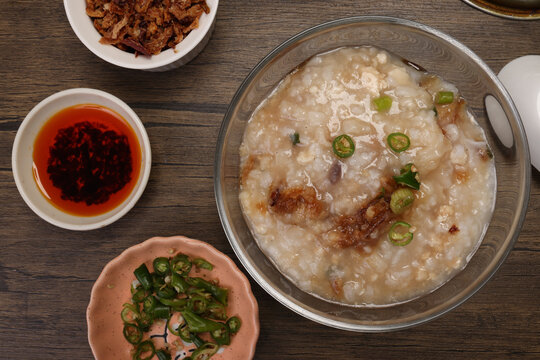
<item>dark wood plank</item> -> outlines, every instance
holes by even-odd
[[[449,1],[331,0],[221,1],[214,35],[206,48],[190,65],[165,73],[150,73],[125,70],[106,63],[89,52],[72,32],[60,1],[0,1],[0,42],[3,49],[0,63],[0,228],[2,232],[0,263],[0,357],[5,359],[56,358],[92,359],[87,340],[85,314],[91,287],[104,265],[126,248],[153,236],[185,235],[207,241],[235,259],[219,222],[213,191],[213,153],[221,120],[235,91],[252,67],[267,53],[289,37],[309,27],[329,20],[356,15],[388,15],[426,23],[454,37],[469,47],[497,72],[511,59],[530,53],[540,53],[540,23],[515,21],[493,17],[478,11],[457,0]],[[136,207],[120,221],[103,229],[81,233],[59,229],[41,220],[25,205],[16,189],[11,172],[11,149],[17,128],[27,113],[35,104],[54,92],[72,87],[91,87],[111,92],[131,105],[147,127],[153,151],[153,169],[147,189]],[[530,204],[524,228],[513,252],[492,280],[465,304],[433,322],[409,330],[388,334],[355,334],[325,327],[307,320],[283,307],[253,282],[252,286],[260,306],[261,333],[256,359],[391,359],[507,359],[511,358],[538,359],[540,354],[540,173],[533,169]]]

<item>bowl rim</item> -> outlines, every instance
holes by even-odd
[[[64,8],[71,27],[77,37],[90,51],[103,60],[114,65],[128,69],[141,70],[153,70],[161,68],[176,62],[193,51],[197,49],[197,45],[203,41],[208,33],[213,27],[216,17],[219,4],[219,0],[214,0],[215,4],[206,15],[210,16],[209,22],[205,22],[204,27],[197,28],[191,31],[188,35],[194,37],[188,46],[182,46],[182,42],[176,45],[175,49],[167,49],[166,51],[173,55],[157,58],[160,54],[152,56],[151,61],[131,63],[119,60],[115,56],[110,56],[102,51],[101,46],[105,46],[97,42],[89,41],[84,35],[76,16],[72,11],[73,5],[76,0],[64,0]]]
[[[225,233],[235,253],[244,267],[256,282],[269,294],[286,307],[300,315],[311,320],[324,325],[344,330],[369,333],[401,330],[422,324],[435,319],[441,316],[462,304],[477,292],[492,277],[502,264],[514,246],[525,218],[529,199],[531,170],[530,165],[530,158],[526,135],[518,112],[509,94],[491,69],[469,48],[445,33],[423,24],[409,20],[385,16],[356,16],[333,20],[319,24],[302,31],[291,37],[276,47],[253,68],[241,84],[233,97],[222,122],[218,137],[214,162],[214,189],[216,202],[221,223]],[[482,278],[473,286],[467,287],[460,298],[452,298],[452,303],[439,305],[423,315],[398,323],[366,325],[341,321],[319,315],[315,313],[305,305],[273,287],[264,278],[264,274],[259,273],[237,243],[228,219],[227,211],[224,204],[224,195],[221,188],[221,177],[223,165],[223,158],[224,142],[234,110],[254,77],[283,50],[315,33],[337,27],[357,23],[384,23],[405,26],[434,36],[460,50],[472,60],[485,72],[501,91],[503,97],[516,121],[517,130],[523,142],[523,164],[522,175],[519,179],[519,189],[518,202],[521,206],[521,212],[511,225],[508,231],[511,235],[504,240],[504,249],[481,274]]]
[[[52,94],[35,105],[22,122],[16,134],[12,149],[12,171],[15,183],[20,194],[25,202],[30,208],[35,213],[44,220],[56,226],[70,230],[83,231],[101,228],[110,224],[121,218],[132,209],[141,196],[145,189],[150,175],[151,165],[151,149],[149,139],[147,133],[143,124],[137,115],[127,104],[117,97],[104,91],[88,88],[74,88],[65,90]],[[65,221],[60,220],[50,215],[34,202],[28,194],[22,184],[23,180],[22,171],[17,160],[22,144],[24,134],[27,129],[34,120],[39,112],[48,105],[65,97],[73,96],[74,95],[93,95],[109,99],[123,109],[129,116],[125,120],[129,124],[138,130],[141,135],[136,137],[139,140],[143,159],[139,176],[140,182],[133,188],[131,198],[128,202],[124,201],[114,209],[121,207],[121,210],[102,220],[85,224],[75,224]],[[63,212],[57,209],[54,211]],[[86,102],[80,101],[81,104]]]

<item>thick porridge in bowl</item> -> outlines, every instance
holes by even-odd
[[[491,217],[495,201],[496,179],[494,159],[485,136],[456,87],[437,76],[419,71],[386,51],[375,47],[343,47],[311,58],[287,76],[259,106],[247,124],[240,149],[240,203],[246,220],[259,247],[285,276],[301,289],[327,301],[359,306],[383,306],[404,302],[435,290],[464,268],[481,242]]]

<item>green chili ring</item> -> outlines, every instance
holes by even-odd
[[[209,262],[204,259],[200,258],[197,258],[193,260],[193,264],[198,268],[204,269],[209,271],[213,270],[213,265]]]
[[[390,242],[394,245],[399,246],[404,246],[408,244],[412,241],[413,237],[413,233],[409,231],[406,233],[400,233],[396,231],[396,228],[400,226],[406,227],[408,229],[412,226],[404,221],[396,221],[391,227],[388,234],[388,238]]]
[[[415,199],[414,193],[410,189],[406,188],[400,188],[392,193],[390,201],[390,208],[393,213],[397,215],[402,214],[405,210],[411,206]]]
[[[208,359],[214,355],[218,350],[219,349],[219,345],[213,343],[207,342],[203,344],[197,349],[197,350],[192,353],[191,358],[193,360],[204,360]]]
[[[346,158],[352,156],[355,150],[355,146],[354,142],[351,137],[345,134],[342,134],[334,139],[332,145],[333,150],[336,155],[341,158]]]
[[[396,152],[397,153],[402,152],[406,150],[410,147],[410,140],[408,136],[403,133],[397,132],[393,133],[391,133],[387,138],[387,142],[392,151]]]
[[[454,96],[453,92],[449,91],[441,91],[437,93],[436,100],[437,104],[441,104],[441,105],[445,104],[449,104],[453,102],[454,100]]]
[[[140,316],[138,309],[134,304],[129,303],[125,303],[121,312],[121,317],[123,322],[126,323],[134,323]]]
[[[151,340],[147,340],[142,342],[137,346],[137,348],[133,358],[136,360],[149,360],[153,358],[155,354],[156,353],[154,344]],[[140,357],[145,353],[151,353],[144,357]]]
[[[234,316],[230,318],[229,318],[226,323],[231,333],[234,334],[238,332],[241,326],[241,321],[238,317]]]
[[[165,257],[158,257],[153,260],[153,267],[155,272],[160,275],[164,275],[168,273],[170,268],[169,261],[169,259]]]
[[[124,336],[128,342],[134,345],[139,344],[141,341],[143,336],[143,332],[142,331],[139,327],[134,324],[129,323],[125,323],[127,324],[124,324],[123,333]]]

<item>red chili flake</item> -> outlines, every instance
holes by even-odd
[[[117,133],[98,123],[92,123],[86,121],[77,123],[72,126],[59,130],[49,151],[49,157],[47,171],[54,186],[62,190],[62,199],[77,202],[84,202],[88,205],[100,204],[106,202],[110,196],[120,190],[131,180],[132,168],[132,159],[128,139],[125,135]]]
[[[452,234],[453,234],[460,231],[458,227],[454,224],[454,226],[453,224],[449,230],[449,233]]]

